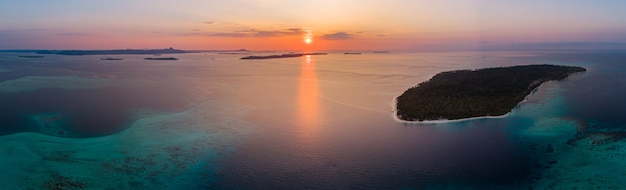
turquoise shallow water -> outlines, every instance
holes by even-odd
[[[362,189],[472,189],[497,188],[516,189],[623,188],[623,152],[626,104],[620,97],[626,92],[625,52],[474,52],[365,54],[356,56],[334,54],[296,58],[261,60],[239,60],[237,55],[199,54],[175,55],[179,61],[149,61],[135,55],[120,55],[121,61],[100,60],[98,56],[69,56],[47,55],[42,59],[19,59],[16,54],[0,53],[0,166],[7,171],[0,174],[0,183],[7,189]],[[443,124],[404,124],[393,120],[392,100],[406,89],[442,71],[528,64],[584,65],[589,71],[561,81],[546,83],[505,118],[476,120]]]

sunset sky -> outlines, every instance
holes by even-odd
[[[186,0],[168,1],[146,0],[0,0],[0,49],[97,49],[142,48],[213,49],[286,50],[408,50],[433,49],[473,49],[483,47],[499,47],[543,45],[583,45],[596,44],[613,46],[626,44],[626,1],[555,0],[551,1],[530,0],[522,1],[471,0],[264,0]],[[312,39],[310,44],[304,43],[308,35]]]

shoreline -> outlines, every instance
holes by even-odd
[[[529,97],[536,93],[539,89],[549,82],[557,82],[569,80],[571,77],[585,74],[589,71],[586,67],[584,72],[577,73],[572,73],[560,80],[550,80],[542,82],[540,85],[533,89],[532,89],[530,93],[524,97],[524,99],[516,104],[511,110],[506,113],[502,115],[496,116],[485,116],[473,117],[458,119],[451,119],[453,120],[448,119],[434,120],[412,121],[403,120],[398,117],[397,112],[397,99],[399,96],[393,98],[392,103],[392,109],[393,117],[396,122],[407,124],[439,124],[459,122],[475,120],[484,119],[499,119],[506,118],[510,116],[514,109],[518,108],[521,104],[527,102]]]
[[[525,96],[523,100],[517,103],[515,107],[513,107],[510,111],[505,114],[498,116],[484,116],[464,118],[460,119],[456,119],[450,120],[451,119],[434,120],[412,121],[403,120],[398,117],[397,112],[397,97],[394,97],[392,101],[393,115],[393,119],[397,122],[407,124],[442,124],[459,122],[475,120],[486,119],[500,119],[509,117],[512,113],[514,109],[518,108],[521,104],[527,102],[529,97],[534,94],[535,94],[538,89],[542,87],[548,82],[553,82],[551,81],[547,81],[542,83],[536,88],[532,90],[529,94]],[[570,76],[562,80],[569,80]]]

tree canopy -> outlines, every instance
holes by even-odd
[[[462,70],[442,72],[436,75],[429,80],[421,83],[414,87],[410,88],[397,98],[396,107],[398,117],[403,120],[416,121],[446,119],[460,119],[473,117],[505,115],[536,88],[544,82],[552,80],[563,80],[573,73],[586,71],[585,68],[580,67],[549,65],[526,65],[521,66],[490,68],[474,70]]]

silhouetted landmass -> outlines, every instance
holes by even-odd
[[[373,51],[373,53],[389,53],[389,51]]]
[[[4,52],[17,53],[36,53],[38,51],[43,51],[41,50],[0,50],[0,52]]]
[[[350,55],[359,55],[363,53],[358,52],[346,52],[343,54]]]
[[[178,60],[177,58],[171,57],[158,57],[154,58],[143,58],[146,60]]]
[[[245,49],[239,49],[237,50],[183,50],[187,53],[220,53],[222,52],[227,53],[231,52],[238,53],[236,52],[243,53],[249,53],[249,50]]]
[[[248,54],[250,53],[248,52],[218,52],[218,54],[235,55]]]
[[[118,58],[102,58],[99,60],[122,60],[124,59]]]
[[[536,88],[546,81],[564,79],[573,73],[586,71],[586,68],[579,67],[548,65],[529,65],[523,66],[492,68],[473,70],[463,70],[443,72],[436,75],[429,80],[407,90],[397,98],[396,106],[398,119],[413,121],[448,119],[459,119],[486,116],[497,116],[506,114],[512,109]]]
[[[142,50],[135,50],[131,49],[123,50],[76,50],[60,51],[53,54],[66,55],[105,55],[126,54],[172,54],[187,53],[187,52],[183,50],[179,50],[171,48],[167,48],[169,49],[164,49]]]
[[[44,56],[17,56],[20,58],[44,58]]]
[[[239,58],[242,59],[267,59],[282,58],[299,57],[307,55],[327,55],[327,53],[292,53],[288,54],[275,55],[261,56],[250,56]]]
[[[297,54],[284,54],[280,55],[276,55],[260,56],[248,56],[240,58],[241,59],[265,59],[282,58],[296,57],[300,57],[303,55]]]
[[[130,49],[108,50],[0,50],[0,52],[23,53],[51,54],[64,55],[109,55],[132,54],[143,54],[147,55],[164,54],[170,54],[191,53],[195,53],[234,52],[249,52],[245,49],[233,50],[180,50],[172,48],[168,48],[166,49]]]

